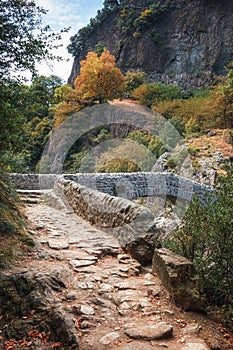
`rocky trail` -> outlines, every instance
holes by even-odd
[[[36,244],[34,249],[26,255],[19,257],[12,269],[5,272],[5,282],[0,293],[6,297],[5,311],[14,309],[17,315],[7,323],[1,315],[0,349],[32,349],[129,350],[186,350],[231,349],[231,345],[227,341],[215,322],[205,315],[192,312],[185,312],[172,304],[168,293],[157,276],[152,274],[151,266],[143,266],[122,251],[116,238],[114,238],[91,225],[71,212],[51,207],[35,192],[23,194],[24,209],[31,227],[30,232]]]

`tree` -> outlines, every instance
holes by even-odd
[[[67,85],[63,85],[55,89],[54,98],[57,103],[57,104],[54,108],[54,118],[53,125],[55,129],[61,125],[69,116],[76,112],[80,110],[83,106],[78,100],[77,94],[75,90],[71,87]]]
[[[104,3],[104,8],[106,8],[112,10],[118,7],[119,5],[119,1],[117,0],[105,0]]]
[[[146,77],[145,73],[141,71],[135,72],[127,71],[125,77],[125,90],[126,92],[131,93],[134,89],[138,88],[138,87],[146,82]]]
[[[226,313],[224,320],[228,325],[232,327],[233,306],[233,298],[232,294],[233,286],[233,272],[232,268],[233,260],[232,250],[233,246],[233,210],[233,168],[227,167],[227,176],[220,178],[213,197],[206,201],[205,204],[201,201],[196,199],[189,207],[183,219],[182,225],[169,236],[166,245],[175,252],[184,256],[193,261],[199,275],[201,285],[206,294],[207,299],[210,304],[221,306]]]
[[[13,150],[21,147],[19,136],[23,134],[23,127],[24,121],[22,115],[22,108],[26,101],[21,97],[27,88],[23,88],[19,79],[15,79],[19,72],[30,70],[34,75],[36,62],[46,58],[56,58],[50,53],[50,49],[55,47],[54,40],[60,39],[60,33],[56,34],[51,32],[49,26],[43,27],[41,17],[46,11],[36,5],[34,0],[2,0],[0,3],[0,20],[1,24],[0,37],[0,116],[1,124],[0,145],[2,154],[6,150]]]
[[[227,127],[233,128],[233,69],[231,68],[228,72],[227,76],[225,77],[221,83],[217,85],[215,89],[215,93],[216,101],[214,105],[221,114],[223,122],[223,126],[226,130]]]
[[[140,103],[148,107],[150,107],[154,104],[155,104],[159,101],[172,100],[176,99],[181,98],[181,88],[175,85],[167,85],[160,83],[152,83],[148,84],[143,84],[141,85],[133,91],[132,96],[133,98],[138,99]]]
[[[115,59],[106,48],[104,50],[99,58],[98,54],[95,52],[89,52],[87,55],[86,60],[81,61],[81,65],[80,74],[76,79],[74,84],[76,89],[77,97],[81,102],[89,103],[97,100],[102,103],[117,97],[123,92],[124,88],[124,77],[119,68],[116,67]]]
[[[1,0],[0,5],[0,19],[1,25],[0,38],[1,42],[0,49],[0,79],[3,80],[8,79],[9,74],[30,69],[31,72],[35,72],[35,63],[45,58],[52,59],[56,57],[50,53],[50,49],[57,47],[54,43],[54,40],[60,39],[62,33],[52,33],[49,26],[43,27],[41,16],[47,12],[44,9],[36,5],[35,0]]]

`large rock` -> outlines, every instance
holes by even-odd
[[[151,262],[153,257],[155,246],[156,248],[156,236],[152,233],[146,233],[142,236],[138,236],[140,237],[135,236],[134,239],[132,239],[123,246],[124,251],[128,252],[132,257],[138,260],[142,264]]]
[[[0,276],[0,306],[2,313],[7,319],[4,320],[6,324],[4,331],[4,335],[9,338],[21,339],[27,336],[27,332],[33,327],[38,325],[45,330],[51,332],[51,339],[63,343],[63,349],[70,350],[75,350],[79,349],[79,339],[71,316],[60,307],[54,307],[56,297],[57,293],[68,287],[73,277],[73,273],[71,269],[58,267],[46,273],[34,270],[12,273],[14,274],[2,273]],[[28,314],[32,315],[28,320]]]
[[[163,248],[155,250],[153,259],[152,264],[152,269],[153,273],[157,273],[160,277],[163,284],[170,293],[172,298],[176,304],[180,306],[185,310],[204,311],[204,304],[199,291],[198,286],[198,277],[195,271],[193,264],[187,259],[183,257],[173,253],[167,249]]]
[[[149,325],[143,326],[145,325],[139,325],[136,327],[127,329],[125,332],[129,337],[133,339],[146,340],[154,340],[159,339],[166,338],[171,336],[173,331],[173,327],[170,325],[164,322],[159,322],[158,324],[154,325]]]

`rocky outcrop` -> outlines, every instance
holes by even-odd
[[[73,84],[75,77],[79,74],[80,60],[85,58],[88,51],[93,51],[97,43],[101,43],[114,54],[118,65],[124,72],[128,70],[143,70],[147,73],[149,81],[159,81],[170,84],[177,84],[185,88],[201,87],[210,84],[214,74],[221,74],[224,70],[224,66],[233,59],[233,29],[232,25],[233,19],[233,2],[229,0],[194,0],[190,1],[178,0],[160,0],[156,14],[140,27],[140,31],[135,24],[135,18],[139,18],[141,13],[152,3],[158,3],[153,1],[132,0],[126,5],[124,1],[113,10],[108,12],[104,18],[90,30],[83,43],[82,50],[75,55],[72,71],[68,83]]]
[[[170,293],[172,298],[176,304],[180,306],[185,310],[204,311],[204,305],[200,293],[198,289],[198,277],[195,271],[193,264],[187,259],[181,256],[177,255],[173,253],[167,249],[162,248],[160,249],[156,249],[154,255],[152,265],[153,263],[153,272],[158,273],[161,279],[163,284],[167,289]]]
[[[4,328],[4,332],[7,338],[22,339],[30,329],[42,328],[51,333],[51,339],[55,339],[63,343],[63,349],[72,350],[79,349],[79,339],[71,316],[61,307],[60,303],[56,302],[56,294],[67,288],[73,277],[72,271],[66,268],[59,268],[59,267],[45,274],[35,270],[29,271],[30,270],[20,271],[13,274],[1,273],[0,278],[0,307],[3,314],[8,316],[8,323]]]

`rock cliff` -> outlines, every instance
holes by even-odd
[[[105,1],[105,6],[103,10],[98,12],[96,19],[92,19],[89,25],[71,39],[69,50],[74,56],[73,68],[68,81],[71,85],[79,72],[80,60],[85,58],[88,51],[92,51],[99,45],[105,46],[116,57],[117,65],[125,72],[129,70],[142,70],[146,72],[149,81],[159,81],[170,84],[174,83],[186,88],[198,87],[208,85],[212,80],[214,75],[223,73],[225,65],[233,59],[233,2],[229,0],[163,0],[159,1],[143,0]]]

